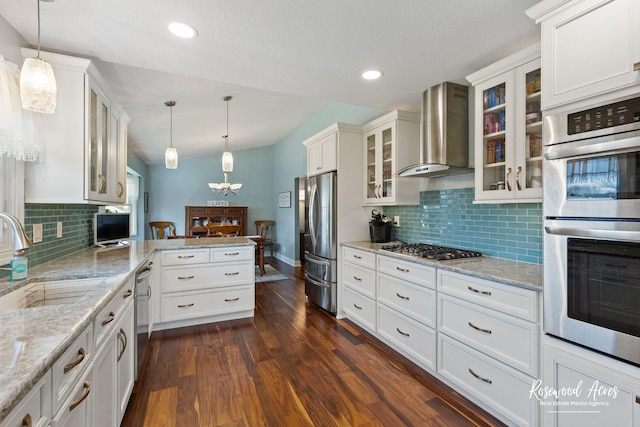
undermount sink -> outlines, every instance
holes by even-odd
[[[73,304],[81,298],[86,295],[86,292],[94,289],[104,282],[105,278],[90,278],[86,279],[81,279],[39,282],[31,283],[0,297],[0,311],[46,306]]]

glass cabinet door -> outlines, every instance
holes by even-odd
[[[384,203],[393,199],[395,188],[395,180],[393,176],[394,164],[394,125],[388,125],[372,130],[370,134],[365,134],[366,156],[366,194],[365,203],[378,204]]]
[[[366,199],[377,199],[378,181],[378,177],[377,156],[378,150],[376,146],[376,133],[374,132],[365,137],[366,145],[366,157],[367,167],[366,178],[367,182],[366,187]]]
[[[107,102],[105,97],[96,89],[90,87],[89,96],[89,159],[87,160],[89,168],[88,198],[93,199],[98,199],[103,198],[107,191],[108,166],[109,162],[110,106]]]
[[[382,187],[381,198],[389,198],[393,197],[393,179],[392,175],[393,169],[393,127],[388,127],[381,130],[381,139],[382,166],[381,168],[382,172],[381,185]]]
[[[523,71],[524,80],[525,84],[523,89],[525,102],[524,111],[524,118],[519,118],[525,123],[524,128],[524,141],[522,154],[519,163],[525,169],[520,171],[520,180],[516,183],[521,186],[520,191],[526,191],[530,190],[539,192],[542,190],[532,190],[542,188],[542,124],[541,101],[541,73],[539,61],[534,61],[534,63],[526,67]]]
[[[482,192],[493,192],[497,196],[508,191],[508,178],[512,171],[507,160],[512,154],[513,147],[510,136],[513,132],[510,118],[512,108],[509,93],[512,83],[511,79],[499,79],[495,81],[490,81],[481,89],[482,115]]]

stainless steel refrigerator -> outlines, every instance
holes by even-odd
[[[309,300],[324,309],[334,314],[337,310],[337,214],[337,201],[336,197],[337,185],[337,176],[335,171],[307,178],[305,204],[308,217],[307,226],[305,232],[305,292]]]

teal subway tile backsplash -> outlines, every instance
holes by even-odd
[[[413,243],[421,242],[481,251],[484,255],[539,264],[542,264],[542,203],[480,204],[473,204],[474,188],[439,190],[421,192],[419,206],[388,206],[384,208],[385,216],[400,216],[400,227],[394,227],[394,237],[402,241]]]

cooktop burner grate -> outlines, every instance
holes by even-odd
[[[465,258],[478,257],[482,256],[482,252],[447,247],[437,246],[420,243],[413,244],[401,244],[385,246],[381,248],[387,251],[409,255],[438,261],[443,260],[458,259]]]

